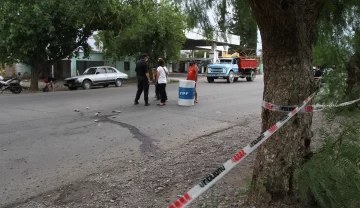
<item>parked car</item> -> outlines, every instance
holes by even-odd
[[[107,87],[111,84],[113,84],[117,87],[121,87],[124,80],[128,79],[128,75],[119,71],[116,68],[108,66],[99,66],[97,67],[91,67],[85,70],[85,71],[82,75],[68,78],[65,79],[64,86],[68,87],[70,91],[71,90],[75,90],[79,87],[81,87],[86,90],[91,88],[93,86],[102,86]]]

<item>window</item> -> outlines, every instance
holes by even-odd
[[[107,73],[116,73],[116,71],[112,68],[107,68]]]
[[[105,68],[98,68],[97,71],[98,72],[101,74],[106,74],[106,72]]]
[[[220,63],[227,64],[231,64],[232,63],[232,59],[220,59]]]
[[[130,62],[124,62],[124,69],[125,71],[129,71],[130,69]]]
[[[84,73],[85,74],[95,74],[95,73],[97,69],[95,68],[91,68],[87,69]]]

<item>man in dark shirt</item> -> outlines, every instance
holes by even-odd
[[[322,72],[319,66],[318,65],[314,75],[315,80],[318,80],[322,78]]]
[[[134,104],[136,105],[140,103],[138,102],[143,91],[144,91],[144,94],[145,106],[149,106],[150,105],[148,101],[149,87],[149,86],[151,82],[149,74],[147,60],[148,60],[148,56],[147,54],[143,54],[142,56],[142,60],[137,63],[136,65],[136,69],[135,69],[137,76],[137,84],[138,89],[136,95],[135,101]]]

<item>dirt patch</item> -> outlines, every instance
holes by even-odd
[[[65,187],[57,194],[55,199],[54,200],[54,204],[57,205],[62,205],[72,203],[83,203],[88,200],[88,198],[94,195],[93,190],[104,190],[108,188],[107,184],[102,184],[92,181],[80,181],[75,184],[71,184]]]

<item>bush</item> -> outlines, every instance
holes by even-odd
[[[322,130],[322,135],[324,139],[324,145],[315,153],[311,159],[295,172],[295,182],[297,185],[301,199],[307,204],[315,204],[321,207],[328,208],[355,208],[360,207],[360,135],[360,120],[358,117],[356,121],[342,121],[339,128],[336,132],[328,133],[332,130]],[[355,113],[360,114],[357,109]]]

